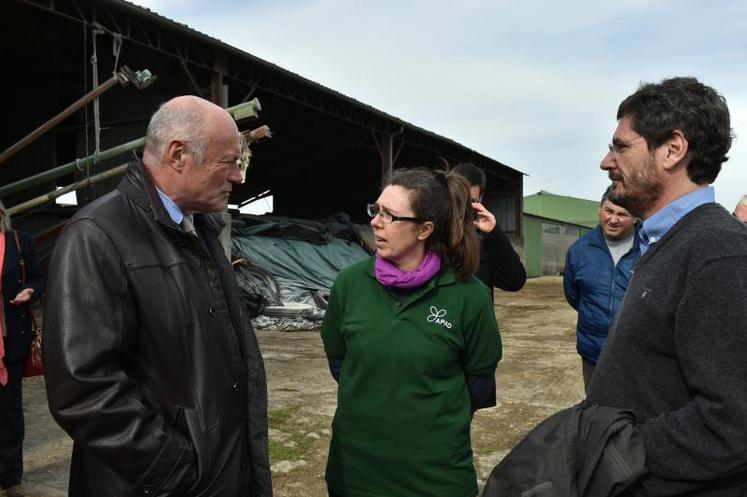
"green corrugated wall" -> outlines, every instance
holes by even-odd
[[[528,277],[537,277],[543,275],[543,249],[542,245],[543,235],[542,227],[543,222],[550,223],[554,220],[560,224],[564,223],[578,227],[581,236],[595,227],[598,223],[599,201],[583,199],[553,194],[545,191],[541,191],[535,194],[523,197],[523,204],[524,214],[538,216],[547,219],[543,220],[527,216],[523,216],[524,230],[524,256],[525,266]],[[600,199],[603,192],[599,192]]]
[[[543,275],[543,255],[542,244],[543,234],[542,227],[543,223],[552,223],[552,221],[544,221],[540,219],[524,216],[524,260],[526,272],[528,277],[538,277]],[[579,233],[579,237],[592,230],[589,228],[584,228],[578,225]]]
[[[541,245],[542,235],[542,221],[524,216],[524,236],[525,258],[525,267],[528,277],[536,277],[542,275],[542,249]]]
[[[572,224],[584,226],[591,228],[595,227],[598,223],[598,217],[599,201],[582,199],[568,196],[557,195],[544,191],[524,197],[523,201],[524,213],[556,220]],[[599,198],[601,198],[603,192],[599,192]]]

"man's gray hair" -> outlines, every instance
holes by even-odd
[[[190,107],[192,106],[171,105],[167,103],[160,106],[152,116],[147,129],[145,140],[145,148],[159,156],[163,154],[165,146],[174,140],[180,140],[184,142],[197,163],[203,163],[205,156],[205,113]]]
[[[1,200],[0,202],[0,233],[5,233],[11,230],[11,218]]]
[[[737,205],[747,205],[747,195],[743,195]]]

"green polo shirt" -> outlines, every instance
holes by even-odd
[[[501,355],[500,337],[488,289],[474,277],[459,282],[452,271],[442,271],[401,304],[375,279],[373,258],[355,264],[339,273],[332,289],[321,333],[327,357],[343,359],[338,388],[338,405],[334,420],[326,476],[329,488],[345,497],[472,497],[478,492],[470,442],[470,401],[465,376],[493,374]]]

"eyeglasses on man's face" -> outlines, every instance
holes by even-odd
[[[215,161],[217,162],[215,163],[223,168],[231,169],[235,168],[241,171],[242,169],[242,159],[228,159],[226,160]]]
[[[644,138],[641,136],[637,136],[627,141],[623,141],[619,139],[615,138],[612,143],[608,144],[608,148],[610,152],[617,156],[622,153],[631,146],[632,143],[638,139]]]
[[[372,218],[378,215],[380,220],[384,223],[391,223],[395,221],[400,221],[423,222],[424,220],[416,217],[400,216],[393,215],[385,210],[380,208],[379,204],[373,203],[369,203],[366,210],[368,215]]]

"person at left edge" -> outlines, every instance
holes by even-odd
[[[501,355],[501,344],[489,290],[473,275],[479,263],[479,246],[467,181],[458,174],[415,169],[395,171],[375,204],[367,206],[376,242],[376,257],[360,262],[340,272],[333,286],[321,333],[333,375],[338,381],[338,403],[333,425],[326,475],[330,496],[361,497],[473,497],[478,492],[470,442],[470,425],[474,409],[495,405],[495,370]]]
[[[0,288],[0,329],[2,333],[0,344],[0,495],[13,497],[26,495],[21,482],[23,467],[22,449],[25,429],[24,424],[22,393],[22,373],[33,335],[29,304],[39,298],[44,290],[44,278],[33,241],[28,235],[11,229],[11,218],[0,201],[0,266],[2,273]],[[23,282],[22,262],[25,266],[26,281]]]
[[[270,497],[272,493],[268,458],[266,386],[263,363],[248,319],[242,315],[237,283],[217,237],[224,223],[213,212],[224,210],[233,184],[240,182],[240,135],[231,116],[218,106],[192,95],[169,100],[150,118],[142,160],[134,160],[116,190],[82,208],[65,227],[57,243],[50,270],[43,353],[49,405],[53,417],[74,441],[69,487],[70,497],[193,496],[230,497]]]

